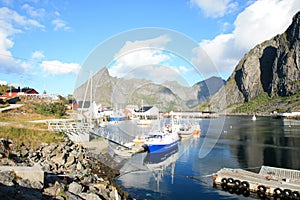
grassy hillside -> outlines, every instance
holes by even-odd
[[[62,134],[56,134],[47,130],[48,126],[46,123],[35,123],[29,122],[34,120],[49,119],[57,117],[55,115],[43,114],[38,113],[37,109],[31,104],[26,103],[23,107],[18,109],[7,111],[9,112],[0,113],[0,138],[9,139],[13,140],[17,144],[17,148],[21,148],[24,145],[29,146],[34,149],[38,147],[42,143],[51,143],[55,142],[58,143],[64,139],[65,135],[61,133]]]
[[[239,104],[231,105],[228,107],[234,107],[234,109],[232,109],[232,113],[247,113],[249,114],[254,113],[269,114],[273,112],[281,112],[296,111],[300,111],[300,93],[287,97],[270,97],[265,93],[264,93],[251,100],[251,101]]]

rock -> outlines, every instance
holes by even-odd
[[[65,153],[61,153],[59,154],[58,154],[52,158],[51,157],[51,161],[59,165],[64,165],[65,163],[65,158],[66,154]]]
[[[76,195],[70,192],[66,191],[65,194],[66,192],[67,198],[69,200],[85,200],[82,198],[78,195]]]
[[[27,179],[18,179],[17,182],[20,186],[27,188],[31,188],[31,182]]]
[[[1,165],[10,166],[15,166],[16,164],[14,161],[7,158],[2,158],[1,161]]]
[[[79,161],[76,166],[76,169],[79,171],[83,170],[84,168],[80,161]]]
[[[111,199],[122,199],[120,198],[119,198],[118,191],[115,189],[111,190],[111,191],[109,195]]]
[[[81,193],[83,190],[83,189],[82,185],[81,185],[76,182],[72,182],[69,186],[69,187],[68,191],[72,193],[77,195]]]
[[[21,151],[17,152],[14,154],[11,153],[9,158],[4,158],[0,159],[0,164],[3,164],[15,166],[39,166],[48,175],[43,179],[45,184],[28,178],[25,179],[18,175],[18,178],[13,171],[0,172],[0,199],[34,199],[46,199],[50,198],[61,199],[72,199],[76,200],[87,199],[93,200],[104,199],[106,200],[113,199],[115,194],[112,193],[113,186],[112,188],[109,181],[103,181],[109,179],[102,172],[106,172],[107,176],[112,176],[109,180],[113,181],[114,175],[109,167],[100,163],[95,157],[89,156],[87,151],[81,146],[66,140],[67,141],[59,145],[57,144],[41,145],[39,149],[35,151],[27,148],[23,146]],[[4,144],[0,142],[0,153],[1,151],[1,144],[4,150]],[[95,173],[97,173],[105,179],[99,177]],[[73,174],[84,174],[79,176]],[[17,160],[19,162],[13,162],[13,160]],[[27,158],[23,157],[27,154]],[[61,198],[57,196],[61,194]],[[98,184],[101,180],[102,183]],[[103,158],[107,158],[105,155]]]
[[[94,184],[94,187],[100,190],[105,190],[107,187],[107,183],[105,182],[103,183]]]
[[[58,196],[54,199],[57,200],[65,200],[65,198],[61,196]]]
[[[16,178],[16,176],[14,172],[10,171],[6,171],[4,172],[0,172],[0,184],[7,186],[13,186],[14,184],[13,182]]]
[[[89,193],[86,197],[86,200],[102,200],[98,195],[93,193]]]
[[[39,190],[43,189],[44,185],[40,182],[36,181],[32,181],[31,183],[31,187],[36,189],[40,189]]]
[[[29,155],[29,151],[27,149],[23,149],[22,151],[21,149],[21,157],[27,157]]]
[[[93,177],[88,175],[87,175],[83,177],[82,183],[86,184],[94,182],[93,181]]]
[[[78,160],[82,161],[84,158],[84,154],[82,152],[78,152],[77,157]]]
[[[72,165],[75,161],[75,157],[72,155],[68,157],[66,163],[65,164],[65,168],[67,168]]]

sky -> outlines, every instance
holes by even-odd
[[[107,66],[112,76],[127,78],[151,78],[158,82],[169,80],[183,80],[186,84],[191,85],[203,79],[213,75],[219,76],[226,80],[230,76],[238,62],[248,51],[256,45],[278,34],[283,33],[292,22],[292,18],[300,8],[300,0],[294,0],[180,0],[168,1],[154,0],[150,1],[92,0],[78,1],[70,0],[0,0],[0,84],[34,88],[41,93],[45,91],[49,94],[69,95],[73,93],[75,87],[89,76],[84,75],[96,72]]]

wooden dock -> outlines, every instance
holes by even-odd
[[[235,169],[223,168],[213,175],[214,186],[221,186],[222,189],[231,193],[241,194],[245,196],[250,196],[250,193],[256,193],[259,198],[264,199],[268,198],[281,199],[300,199],[300,171],[288,169],[271,167],[266,166],[262,166],[259,173],[252,172],[241,169]]]

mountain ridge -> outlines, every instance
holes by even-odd
[[[158,84],[146,79],[133,78],[131,79],[119,78],[110,76],[109,71],[105,66],[104,68],[100,70],[93,76],[92,81],[94,86],[92,94],[94,94],[92,99],[98,104],[102,104],[104,106],[114,106],[118,105],[122,107],[131,104],[140,105],[142,100],[144,104],[153,105],[158,106],[161,111],[182,110],[193,110],[202,102],[208,100],[212,94],[210,90],[215,92],[224,84],[224,80],[218,77],[214,77],[197,83],[190,87],[181,85],[176,81],[166,81],[162,84]],[[74,90],[74,96],[77,102],[90,100],[90,92],[86,92],[88,85],[88,80],[83,84]]]

